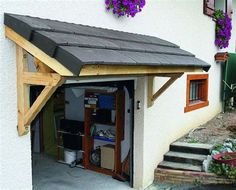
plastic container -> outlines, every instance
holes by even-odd
[[[76,160],[76,151],[65,149],[64,152],[64,159],[65,163],[70,164],[74,161]]]
[[[236,167],[236,152],[230,152],[232,153],[226,152],[225,153],[221,153],[213,155],[213,159],[217,162],[220,163],[224,163],[230,165],[234,167]],[[230,157],[227,159],[222,159],[222,157]]]

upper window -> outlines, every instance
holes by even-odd
[[[209,105],[208,98],[208,74],[196,74],[194,75],[188,75],[187,77],[187,81],[186,100],[186,106],[184,110],[186,112],[187,112],[201,108]]]
[[[208,15],[209,16],[213,16],[213,14],[215,10],[219,10],[219,9],[224,11],[225,13],[226,11],[231,19],[232,11],[232,0],[204,0],[204,8],[203,10],[204,14]]]

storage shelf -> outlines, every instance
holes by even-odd
[[[56,132],[60,133],[73,135],[80,136],[84,136],[84,134],[78,133],[73,133],[65,131],[59,130]]]
[[[111,126],[115,127],[115,123],[109,122],[96,122],[95,120],[94,124],[103,125]]]
[[[94,139],[108,142],[115,142],[115,139],[110,139],[105,137],[99,136],[94,136]]]
[[[85,106],[85,108],[95,110],[111,110],[116,111],[116,107],[110,108],[105,108],[93,107]]]
[[[82,150],[77,150],[65,148],[65,147],[61,145],[57,145],[58,148],[61,148],[74,151],[83,152],[81,153],[85,152]]]

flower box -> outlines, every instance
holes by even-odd
[[[216,162],[221,163],[227,164],[231,166],[236,167],[236,152],[224,152],[226,153],[221,153],[214,155],[213,154],[213,158]]]

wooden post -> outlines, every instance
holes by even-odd
[[[29,109],[29,86],[23,83],[23,77],[22,79],[23,73],[28,71],[27,59],[27,55],[25,51],[19,46],[16,46],[16,52],[17,80],[17,98],[18,118],[18,134],[21,136],[27,134],[29,130],[29,126],[28,125],[24,125],[24,119],[26,111],[30,110]]]
[[[147,96],[148,102],[147,101],[148,107],[149,107],[153,106],[154,102],[153,100],[152,102],[152,98],[154,91],[153,86],[154,88],[154,82],[155,76],[151,75],[153,76],[148,76],[148,98]]]

